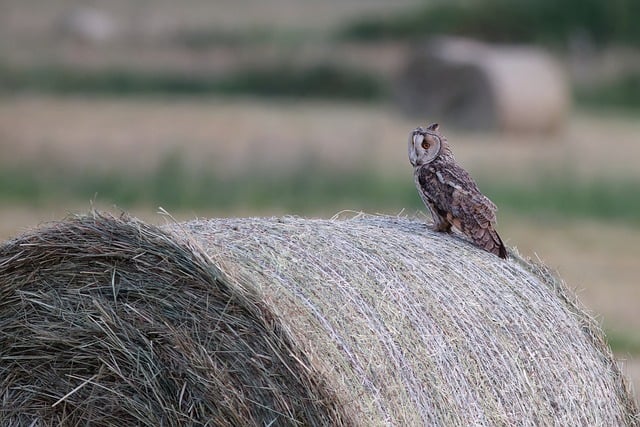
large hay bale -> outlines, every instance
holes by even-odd
[[[446,122],[457,127],[473,130],[499,130],[513,132],[552,132],[564,127],[570,108],[570,93],[568,81],[562,68],[554,58],[542,49],[530,46],[498,46],[460,38],[439,37],[413,50],[397,86],[398,102],[403,110],[417,117]]]
[[[515,257],[507,262],[477,249],[459,238],[431,233],[422,223],[400,218],[363,216],[345,220],[271,219],[220,219],[154,227],[132,219],[93,214],[46,226],[5,243],[0,249],[0,425],[15,425],[368,425],[632,425],[638,421],[638,411],[597,325],[568,297],[564,286],[546,272]]]

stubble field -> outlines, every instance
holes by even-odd
[[[344,210],[423,216],[406,159],[406,133],[418,124],[383,106],[284,101],[275,102],[246,99],[122,99],[75,97],[22,96],[0,100],[0,156],[3,172],[0,236],[3,240],[44,221],[61,219],[68,213],[87,211],[91,205],[114,211],[122,208],[154,223],[166,220],[156,212],[163,206],[178,220],[196,217],[294,214],[327,217]],[[640,321],[638,276],[640,253],[640,225],[635,192],[625,201],[625,189],[640,181],[638,164],[640,124],[629,118],[582,112],[574,114],[564,132],[551,136],[524,136],[461,133],[444,128],[458,160],[478,179],[481,188],[499,204],[499,230],[507,244],[555,269],[606,329],[610,341],[634,382],[636,391],[640,388]],[[232,192],[252,194],[265,176],[273,175],[276,188],[262,204],[214,198],[196,206],[169,196],[204,177],[214,194],[221,186]],[[627,203],[631,211],[624,214],[606,211],[576,212],[576,208],[559,203],[567,187],[566,180],[577,185],[595,207],[602,202],[587,189],[600,185],[622,193],[616,203]],[[143,192],[139,179],[166,179],[168,187],[153,198],[134,197],[119,200],[118,193],[106,183],[99,192],[89,186],[70,191],[59,187],[78,180],[107,180],[115,177],[112,186],[132,186]],[[288,185],[307,171],[318,181],[359,179],[363,189],[369,178],[375,188],[363,191],[366,197],[317,184],[298,190]],[[168,159],[179,158],[180,168],[157,172]],[[21,184],[46,170],[44,179],[22,189]],[[537,195],[535,200],[518,200],[517,193]],[[290,198],[278,193],[280,186],[292,192]]]

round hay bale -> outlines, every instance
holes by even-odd
[[[427,45],[413,51],[397,85],[397,99],[402,109],[413,116],[450,123],[459,128],[474,130],[497,130],[517,132],[555,132],[565,124],[571,106],[569,86],[563,69],[551,55],[539,48],[526,46],[497,46],[469,40],[443,37],[434,39]]]
[[[72,9],[62,16],[57,25],[57,29],[60,34],[82,43],[93,45],[105,44],[117,38],[121,32],[121,26],[117,20],[110,14],[106,11],[98,8],[85,6],[79,6]]]
[[[638,421],[638,410],[597,325],[569,297],[563,285],[545,271],[514,256],[507,262],[474,247],[458,237],[432,233],[422,223],[402,218],[361,216],[347,220],[271,219],[216,219],[155,227],[130,218],[116,218],[96,213],[52,224],[9,241],[0,247],[0,425],[367,425],[632,425]]]

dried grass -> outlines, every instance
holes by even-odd
[[[637,425],[639,413],[596,323],[579,308],[564,286],[548,272],[517,257],[505,262],[458,239],[431,233],[419,222],[402,218],[358,216],[347,220],[271,219],[220,219],[154,227],[135,220],[94,213],[43,227],[5,243],[0,250],[0,425],[373,425]]]
[[[519,45],[492,45],[472,39],[442,36],[433,38],[424,45],[413,50],[397,87],[399,105],[407,112],[416,117],[434,117],[455,127],[473,130],[496,130],[520,133],[534,133],[553,134],[564,128],[570,111],[571,103],[568,80],[559,61],[542,48]]]

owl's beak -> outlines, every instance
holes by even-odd
[[[414,145],[420,145],[424,140],[424,135],[419,133],[417,133],[413,135],[413,141]]]

